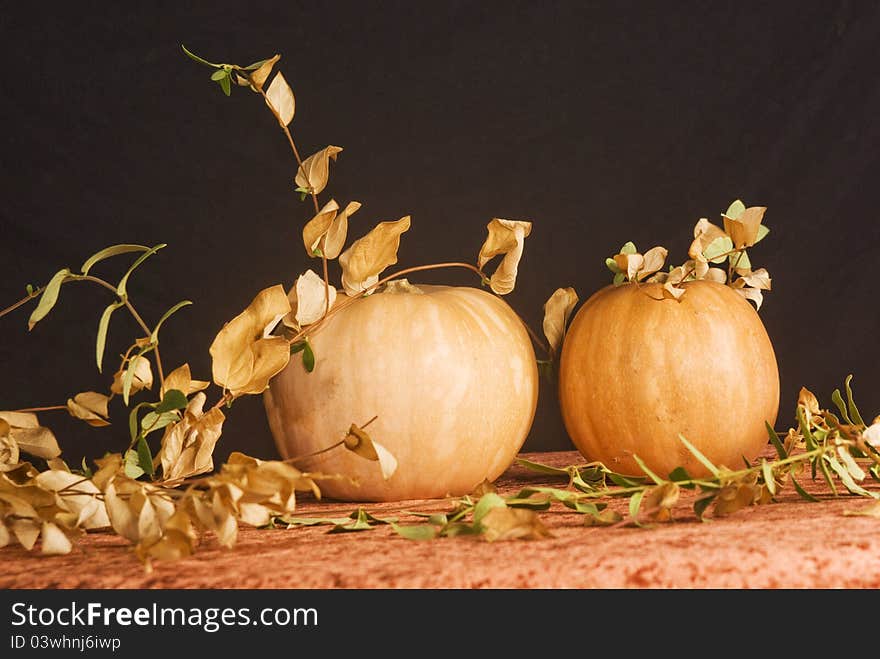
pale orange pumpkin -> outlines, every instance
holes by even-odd
[[[270,383],[264,397],[270,428],[284,458],[313,453],[343,439],[352,423],[362,424],[377,416],[366,431],[395,457],[399,465],[388,481],[383,479],[379,465],[340,447],[296,466],[346,478],[319,482],[323,494],[331,498],[361,501],[418,499],[467,494],[485,480],[493,481],[511,464],[530,430],[537,404],[538,376],[534,350],[524,325],[505,301],[484,291],[468,287],[420,285],[392,282],[392,286],[346,305],[350,299],[340,295],[336,303],[338,310],[309,337],[318,362],[310,374],[295,357]]]
[[[686,291],[679,301],[663,297],[660,283],[611,285],[592,295],[576,313],[564,340],[560,358],[559,393],[563,422],[575,446],[588,460],[601,462],[618,473],[644,475],[634,456],[662,478],[678,467],[683,467],[695,477],[709,472],[678,437],[683,436],[716,465],[737,469],[743,466],[743,459],[754,460],[770,441],[765,423],[775,424],[779,402],[779,374],[773,345],[756,310],[731,287],[710,281],[694,281],[682,284]]]

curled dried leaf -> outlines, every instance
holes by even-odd
[[[334,286],[327,284],[318,274],[311,270],[307,270],[304,274],[300,275],[288,295],[292,310],[285,318],[286,323],[299,328],[312,324],[324,316],[325,309],[332,308],[338,295]],[[291,319],[295,321],[295,325],[289,323]]]
[[[480,520],[483,538],[489,542],[518,539],[538,539],[548,537],[552,535],[542,522],[538,514],[533,510],[522,508],[513,508],[505,506],[496,506],[489,509]]]
[[[737,207],[733,210],[733,204],[723,216],[725,232],[730,236],[736,249],[754,245],[759,239],[761,224],[767,207],[754,206],[745,208],[741,210]]]
[[[75,418],[83,420],[91,426],[99,427],[111,425],[107,418],[109,414],[108,410],[109,396],[92,391],[77,393],[72,399],[68,399],[66,404],[69,414]]]
[[[297,186],[314,194],[320,194],[327,185],[329,177],[329,160],[336,160],[338,154],[344,151],[342,147],[330,145],[305,159],[296,174],[295,181]]]
[[[257,89],[262,89],[262,88],[272,71],[274,66],[280,59],[280,54],[276,54],[271,58],[266,60],[254,71],[249,76],[249,83]]]
[[[488,261],[499,255],[505,255],[490,278],[489,284],[491,289],[498,295],[506,295],[513,291],[515,286],[519,262],[523,253],[524,239],[530,235],[532,223],[528,221],[521,221],[493,218],[487,225],[488,235],[480,250],[478,258],[478,267],[482,270]]]
[[[339,257],[339,262],[342,269],[342,282],[346,293],[352,297],[376,284],[379,275],[385,268],[396,263],[401,235],[410,228],[410,216],[405,216],[396,221],[381,222],[367,234],[357,240],[344,252]]]
[[[0,412],[0,422],[6,425],[0,425],[0,437],[4,436],[8,438],[7,444],[10,457],[14,450],[21,451],[40,458],[49,459],[59,456],[61,451],[54,434],[48,428],[40,426],[36,415],[32,413],[14,412]],[[12,448],[13,440],[16,448]]]
[[[396,458],[383,446],[373,440],[367,432],[355,424],[351,424],[348,433],[344,439],[344,446],[349,450],[365,459],[378,462],[384,479],[389,479],[397,469],[398,464]]]
[[[290,302],[281,284],[261,290],[244,311],[224,325],[213,341],[209,351],[213,359],[212,370],[214,382],[236,396],[262,393],[268,385],[269,380],[286,366],[290,355],[288,341],[282,337],[268,335],[279,321],[291,311]]]
[[[164,384],[160,391],[160,397],[163,398],[168,391],[175,390],[181,391],[184,395],[188,397],[194,393],[206,389],[211,383],[207,381],[193,380],[188,363],[185,363],[174,370],[165,377]]]
[[[145,389],[150,390],[153,384],[153,377],[150,360],[142,355],[136,355],[124,361],[120,368],[114,375],[113,381],[111,385],[111,392],[115,394],[124,394],[125,379],[127,371],[131,370],[130,385],[129,393],[135,393]]]
[[[569,318],[578,301],[578,296],[573,287],[556,289],[544,305],[543,331],[550,347],[551,354],[555,356],[561,347]]]
[[[167,427],[164,433],[158,458],[162,466],[162,477],[166,485],[173,484],[191,476],[214,471],[213,453],[216,443],[221,435],[225,416],[219,408],[212,408],[208,413],[202,413],[206,397],[203,392],[198,392],[190,401],[181,420]]]
[[[334,199],[330,199],[319,211],[305,226],[302,233],[304,245],[307,253],[310,257],[320,256],[323,252],[320,248],[321,240],[328,232],[339,211],[338,203]]]
[[[294,116],[295,110],[295,98],[292,90],[281,72],[278,72],[275,76],[266,93],[266,101],[282,125],[286,126],[290,124]]]

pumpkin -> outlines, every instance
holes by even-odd
[[[404,281],[393,281],[382,291],[355,300],[339,295],[333,313],[309,338],[317,360],[313,373],[306,372],[301,360],[295,358],[271,381],[264,398],[269,424],[279,451],[286,458],[313,453],[343,439],[352,423],[360,425],[376,417],[365,431],[395,457],[399,466],[386,481],[378,465],[340,447],[296,464],[301,468],[344,477],[319,481],[323,495],[341,500],[384,501],[464,495],[486,480],[493,481],[510,465],[526,439],[536,411],[538,388],[537,364],[529,335],[515,312],[498,297],[471,287],[424,285],[416,287]]]
[[[700,279],[682,284],[686,292],[679,300],[663,297],[661,283],[611,285],[593,294],[576,313],[563,342],[559,368],[559,398],[563,421],[574,445],[588,460],[600,462],[617,473],[645,476],[635,457],[656,474],[664,478],[679,466],[695,477],[708,475],[708,470],[680,439],[680,434],[717,466],[740,468],[744,460],[754,460],[770,441],[765,423],[775,424],[779,402],[779,376],[773,345],[756,310],[730,286]]]

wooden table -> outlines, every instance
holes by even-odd
[[[851,589],[880,587],[880,518],[844,514],[867,504],[867,500],[849,495],[833,497],[824,482],[803,478],[803,486],[822,500],[816,504],[802,500],[790,486],[782,490],[776,503],[744,509],[731,516],[700,523],[693,514],[689,493],[674,510],[673,521],[646,529],[629,526],[585,527],[582,516],[557,505],[540,515],[553,536],[544,539],[490,542],[474,537],[441,538],[429,541],[406,540],[385,525],[366,532],[328,534],[325,526],[270,530],[242,528],[235,550],[222,549],[209,537],[192,557],[175,563],[156,563],[151,573],[144,570],[126,541],[108,533],[91,533],[80,541],[69,556],[44,557],[15,546],[0,550],[0,588],[15,588],[350,588],[505,588],[600,589],[707,588],[820,588]],[[566,486],[564,481],[514,465],[496,484],[500,493],[513,492],[526,485]],[[363,506],[374,514],[408,520],[403,510],[449,510],[449,501],[439,500]],[[299,513],[303,516],[343,516],[355,510],[357,505],[303,500]],[[531,460],[561,466],[583,462],[577,453],[565,451],[521,456]],[[613,500],[610,504],[623,511],[627,501]]]

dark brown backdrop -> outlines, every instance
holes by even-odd
[[[181,55],[181,42],[209,58],[243,63],[281,52],[280,67],[298,95],[295,135],[306,154],[331,143],[346,147],[330,179],[333,196],[365,203],[352,230],[358,234],[377,221],[412,214],[413,226],[402,242],[401,266],[436,260],[473,260],[493,215],[534,221],[512,304],[538,329],[542,303],[557,286],[574,285],[583,299],[609,281],[602,260],[629,239],[644,247],[664,244],[683,261],[693,223],[701,216],[716,217],[735,198],[770,207],[765,220],[773,232],[752,254],[775,278],[761,314],[777,348],[783,389],[779,426],[789,423],[799,387],[806,385],[826,400],[849,372],[865,413],[880,413],[878,267],[880,232],[875,214],[880,157],[880,102],[876,46],[880,39],[880,4],[838,1],[814,2],[451,2],[103,3],[57,6],[18,3],[5,9],[2,30],[2,201],[0,205],[0,307],[19,298],[26,283],[42,284],[53,272],[115,242],[169,243],[131,282],[133,299],[149,319],[184,297],[196,303],[166,324],[162,352],[168,366],[188,359],[198,377],[211,374],[207,348],[214,334],[264,286],[291,280],[308,266],[298,236],[309,210],[292,191],[293,162],[283,137],[258,99],[242,90],[225,99],[202,68]],[[59,403],[76,391],[107,386],[93,364],[93,335],[106,295],[79,284],[66,289],[54,314],[27,334],[27,311],[0,319],[0,409]],[[229,417],[220,453],[238,448],[265,457],[274,452],[258,398],[240,400]],[[58,414],[47,418],[71,456],[120,448],[122,428],[91,431]],[[533,431],[526,449],[569,448],[551,388],[545,385]],[[114,319],[108,344],[109,366],[135,330],[121,312]],[[449,283],[473,283],[465,273],[440,274]]]

